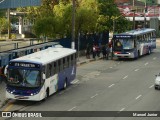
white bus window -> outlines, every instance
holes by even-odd
[[[58,73],[57,72],[57,62],[54,62],[54,74]]]
[[[52,73],[52,65],[51,64],[47,64],[47,68],[46,77],[47,78],[51,77]]]

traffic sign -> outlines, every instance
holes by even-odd
[[[20,7],[35,6],[40,6],[42,2],[42,0],[0,0],[0,9],[15,8]]]

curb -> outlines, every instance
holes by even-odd
[[[94,59],[90,59],[79,62],[77,62],[77,66],[78,66],[91,62],[99,60],[103,59],[102,58],[101,56],[100,58]]]

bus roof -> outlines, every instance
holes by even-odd
[[[48,47],[50,48],[37,52],[21,57],[11,60],[11,62],[25,62],[38,63],[43,65],[48,63],[52,61],[55,61],[66,56],[70,55],[77,52],[75,51],[77,50],[73,49],[60,47]]]
[[[150,32],[155,31],[155,29],[149,28],[144,28],[142,29],[138,29],[129,31],[122,33],[113,35],[113,38],[117,38],[117,36],[122,36],[120,37],[125,36],[127,38],[128,38],[132,37],[132,39],[134,35],[135,36],[143,34]]]

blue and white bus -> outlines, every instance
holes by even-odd
[[[156,48],[156,33],[155,29],[148,28],[144,28],[142,29],[132,30],[127,32],[114,35],[113,36],[112,44],[113,50],[114,55],[119,58],[138,58],[138,57],[146,54],[150,54],[152,51],[152,50]]]
[[[59,90],[64,89],[75,79],[76,73],[76,50],[67,48],[59,47],[50,47],[50,48],[37,52],[18,58],[14,59],[9,62],[7,73],[7,82],[6,93],[6,97],[12,99],[24,100],[39,101],[45,99],[52,94]]]

